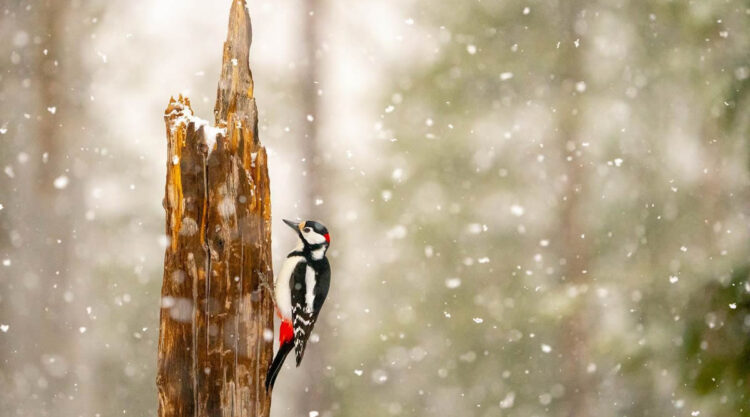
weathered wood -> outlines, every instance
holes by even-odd
[[[165,256],[157,379],[160,417],[269,416],[270,398],[264,387],[265,373],[272,359],[273,303],[260,286],[261,274],[271,278],[271,215],[267,155],[257,137],[257,114],[248,59],[251,40],[250,20],[244,0],[233,0],[215,110],[216,128],[195,117],[187,98],[171,99],[165,114],[168,143],[167,178],[164,205],[167,215],[166,232],[170,240]]]
[[[252,75],[249,65],[249,51],[252,40],[252,27],[245,0],[233,0],[233,5],[230,12],[230,17],[228,37],[224,45],[222,69],[218,86],[217,97],[215,108],[215,122],[218,126],[222,121],[227,121],[229,113],[235,113],[247,117],[253,117],[257,114],[254,97]],[[254,124],[257,128],[257,119]]]

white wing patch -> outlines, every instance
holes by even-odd
[[[314,270],[308,265],[306,268],[305,283],[306,287],[305,300],[305,312],[309,314],[313,312],[314,300],[314,290],[316,282],[316,275]]]

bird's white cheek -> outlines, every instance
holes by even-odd
[[[320,244],[326,242],[326,241],[325,237],[317,233],[308,233],[304,235],[308,243],[313,244]]]

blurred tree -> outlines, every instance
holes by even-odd
[[[320,57],[321,53],[320,44],[320,32],[321,20],[325,15],[324,2],[320,0],[305,0],[301,5],[303,27],[302,36],[303,59],[299,83],[302,88],[301,93],[302,105],[306,122],[303,126],[300,139],[300,143],[307,168],[304,187],[305,191],[305,204],[309,213],[313,214],[313,209],[320,205],[315,202],[323,199],[322,160],[319,150],[321,146],[318,136],[318,130],[320,114],[319,109],[320,74]]]
[[[2,48],[12,60],[4,65],[0,101],[9,144],[3,156],[6,176],[2,186],[13,199],[3,214],[3,234],[9,244],[4,251],[9,264],[1,281],[3,318],[10,325],[8,338],[3,338],[0,343],[4,365],[0,386],[7,400],[0,403],[3,415],[76,415],[89,411],[92,404],[88,389],[92,371],[76,341],[86,329],[80,326],[86,310],[76,303],[86,299],[89,288],[78,272],[73,259],[78,237],[78,226],[83,219],[81,188],[77,180],[85,173],[86,159],[79,148],[87,134],[83,106],[89,95],[79,44],[91,26],[91,20],[79,21],[78,14],[95,8],[95,4],[81,5],[78,1],[57,1],[38,2],[14,1],[5,6],[2,26],[6,39],[13,39]]]
[[[328,144],[321,139],[321,124],[325,122],[321,96],[323,87],[323,71],[320,64],[325,54],[320,42],[326,25],[328,0],[306,0],[298,4],[302,24],[300,48],[302,54],[298,76],[300,107],[304,121],[298,136],[299,147],[305,168],[301,185],[303,199],[299,215],[304,218],[316,219],[330,226],[331,213],[328,209],[330,202],[329,160],[324,151]],[[295,370],[298,376],[286,379],[302,382],[293,385],[291,397],[295,399],[290,415],[307,415],[310,410],[330,410],[332,399],[328,395],[327,385],[313,383],[329,376],[328,368],[334,354],[331,348],[334,341],[327,337],[333,332],[329,320],[319,320],[316,324],[309,355],[313,360],[304,362],[302,369]],[[321,333],[327,340],[322,348],[316,343]],[[330,311],[333,307],[327,304],[324,311]]]
[[[583,143],[589,140],[581,130],[581,120],[589,109],[580,98],[585,90],[587,77],[583,50],[590,47],[588,42],[580,46],[581,31],[576,29],[576,25],[586,21],[586,15],[592,11],[585,8],[585,2],[569,1],[559,3],[560,11],[559,29],[561,49],[553,68],[552,88],[558,90],[556,107],[557,127],[554,134],[557,138],[562,170],[559,177],[562,188],[559,195],[559,220],[555,228],[560,234],[553,245],[556,257],[560,259],[560,292],[566,294],[578,294],[570,304],[569,310],[563,313],[558,334],[555,338],[560,341],[559,347],[562,361],[559,377],[566,394],[564,399],[566,411],[560,414],[572,417],[583,417],[600,414],[589,397],[595,393],[596,385],[591,374],[585,370],[592,357],[589,346],[591,342],[590,329],[598,316],[590,306],[588,287],[591,283],[590,266],[590,239],[586,239],[588,224],[585,208],[586,194],[590,192],[591,159],[588,153],[582,151]]]

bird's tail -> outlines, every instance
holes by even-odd
[[[265,382],[266,387],[267,391],[271,390],[274,384],[280,370],[289,352],[291,352],[294,346],[293,341],[287,341],[281,345],[271,365],[268,370]]]

